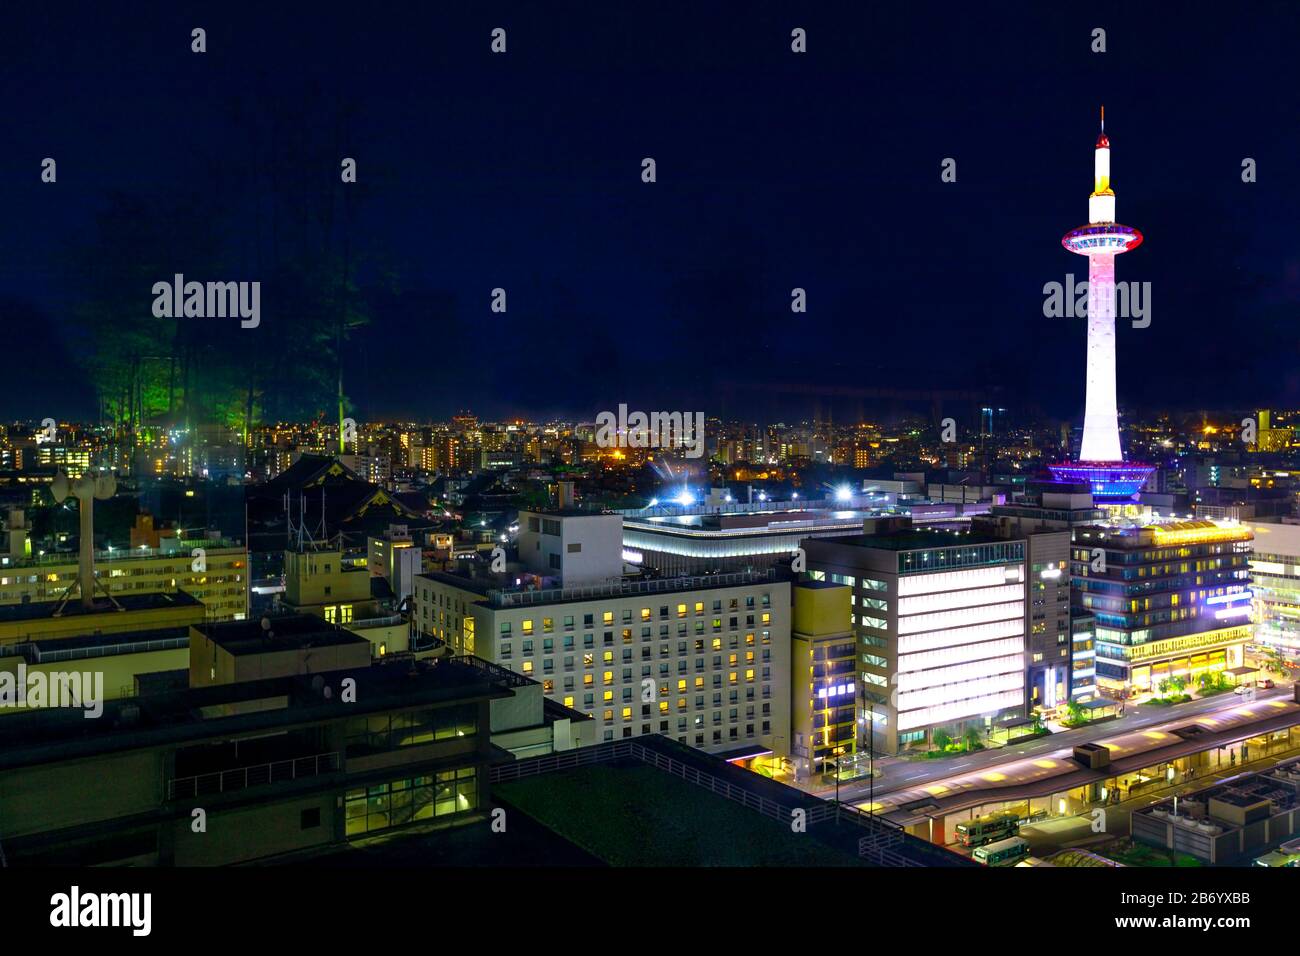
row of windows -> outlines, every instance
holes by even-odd
[[[499,645],[499,653],[502,659],[510,659],[513,654],[513,642],[503,640]],[[520,646],[522,655],[531,656],[534,652],[534,641],[524,639]],[[554,649],[554,639],[542,639],[542,654],[552,653]],[[696,654],[705,651],[705,639],[696,638],[691,646]],[[728,636],[728,649],[736,649],[739,645],[739,633]],[[676,655],[689,654],[687,641],[677,642]],[[574,637],[566,636],[563,640],[563,650],[574,650]],[[595,648],[594,635],[585,634],[583,648]],[[722,649],[722,638],[714,637],[709,645],[714,652]],[[749,648],[755,645],[755,634],[750,632],[745,635],[744,645]],[[761,643],[768,646],[771,641],[770,631],[764,629],[761,633]],[[671,656],[667,644],[660,644],[659,657]],[[604,647],[614,645],[612,632],[605,634]],[[649,659],[651,648],[645,646],[641,647],[641,659]],[[631,660],[632,649],[624,646],[623,655],[624,660]],[[623,645],[632,643],[629,633],[625,631]],[[606,661],[612,660],[612,651],[605,651]],[[649,636],[643,634],[642,641],[649,640]]]
[[[434,774],[396,780],[360,789],[350,790],[345,793],[346,834],[352,836],[395,828],[414,822],[468,812],[477,809],[479,800],[476,768],[466,767]]]
[[[762,713],[766,715],[770,714],[770,687],[765,685],[762,689]],[[596,706],[593,693],[584,695],[582,710],[591,713]],[[702,709],[706,706],[704,695],[694,695],[694,709]],[[746,687],[745,692],[745,703],[755,702],[754,687]],[[603,694],[602,705],[609,706],[614,704],[612,691],[607,691]],[[731,690],[728,696],[728,705],[740,703],[737,690]],[[713,707],[722,707],[722,693],[714,693],[711,698]],[[566,707],[577,709],[574,696],[565,696],[562,701]],[[678,698],[678,710],[687,710],[687,698]],[[642,707],[643,716],[648,716],[653,705],[645,702]],[[631,697],[624,693],[623,703],[632,701]],[[661,710],[668,700],[662,700],[658,702]],[[662,696],[667,697],[667,688],[662,688]]]
[[[535,634],[535,620],[525,619],[520,624],[520,632],[526,636]],[[504,638],[511,636],[513,625],[511,621],[501,621],[500,626],[500,635]],[[542,633],[554,633],[553,622],[551,618],[541,618]],[[723,630],[723,617],[713,617],[711,624],[714,632]],[[728,628],[735,631],[739,626],[739,616],[731,616],[728,620]],[[770,625],[771,619],[771,611],[763,612],[759,616],[764,626]],[[603,623],[606,627],[613,626],[612,613],[606,611]],[[747,614],[745,627],[755,627],[755,614]],[[706,625],[706,621],[697,621],[694,626],[697,633],[702,633]],[[592,615],[585,615],[584,629],[593,627]],[[642,639],[649,637],[652,629],[648,626],[642,626]],[[679,623],[677,633],[686,634],[687,627],[686,623]],[[623,624],[632,623],[630,610],[624,614]],[[660,625],[660,635],[668,634],[668,625]],[[631,629],[626,627],[623,632],[624,639],[630,639]],[[565,631],[572,629],[571,618],[566,618]],[[643,621],[649,621],[648,609],[644,609]],[[697,615],[703,615],[703,610],[697,610]],[[680,613],[678,617],[685,617],[685,613]],[[685,605],[678,606],[684,609]],[[697,608],[703,607],[697,604]]]
[[[389,751],[400,748],[472,735],[477,732],[478,708],[474,703],[454,706],[395,713],[376,714],[348,719],[345,730],[346,753],[350,757]]]
[[[595,674],[587,673],[582,676],[583,688],[591,688],[595,686]],[[604,671],[602,685],[611,687],[614,683],[614,676],[612,671]],[[747,668],[744,672],[744,683],[753,683],[755,678],[755,668]],[[721,687],[723,682],[723,673],[712,673],[712,687]],[[729,673],[728,684],[735,685],[740,684],[739,671],[733,671]],[[520,672],[530,677],[533,673],[532,662],[525,661]],[[631,668],[624,668],[622,672],[622,682],[634,681]],[[575,677],[567,676],[563,678],[565,689],[570,690],[574,688]],[[659,676],[665,678],[669,677],[669,669],[667,665],[660,665]],[[762,670],[762,681],[770,680],[770,667],[764,666]],[[695,685],[697,689],[704,689],[704,676],[696,676]],[[641,679],[651,677],[649,667],[642,667]],[[684,661],[680,663],[678,673],[685,673]],[[685,679],[681,679],[679,685],[685,685]],[[542,673],[551,673],[548,669]]]

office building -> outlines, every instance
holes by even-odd
[[[1244,667],[1244,648],[1251,635],[1250,559],[1252,535],[1250,528],[1231,522],[1193,521],[1146,523],[1119,518],[1109,523],[1075,529],[1071,566],[1074,606],[1095,617],[1096,681],[1100,692],[1117,698],[1159,690],[1162,681],[1177,678],[1194,684],[1201,676]]]
[[[1250,559],[1253,600],[1254,644],[1269,653],[1275,653],[1293,664],[1300,664],[1300,525],[1251,522],[1249,526],[1254,536],[1253,549]]]
[[[972,726],[982,732],[998,717],[1023,714],[1025,692],[1027,547],[1023,540],[1006,540],[993,535],[914,529],[903,518],[874,525],[867,521],[866,534],[851,538],[810,539],[805,545],[811,577],[851,587],[852,620],[860,655],[860,715],[872,731],[876,753],[895,753],[910,746],[926,746],[941,727],[954,738]]]

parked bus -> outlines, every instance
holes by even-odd
[[[989,814],[957,825],[956,830],[959,843],[963,846],[974,847],[1001,840],[1017,835],[1019,828],[1019,816],[1014,810]]]
[[[976,848],[972,855],[973,859],[982,864],[989,866],[1007,866],[1014,865],[1019,861],[1027,856],[1029,851],[1029,843],[1022,838],[1014,837]]]

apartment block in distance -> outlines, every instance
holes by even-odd
[[[183,591],[202,602],[209,621],[240,620],[246,616],[248,592],[248,553],[241,541],[211,537],[182,539],[171,533],[153,531],[149,521],[137,521],[130,548],[111,548],[94,552],[95,578],[114,597]],[[7,548],[0,555],[0,605],[59,600],[78,580],[78,553],[33,551],[19,511],[16,523],[11,513]]]
[[[597,742],[657,733],[711,752],[770,749],[783,756],[790,746],[790,584],[773,570],[666,579],[624,578],[621,515],[571,510],[520,513],[519,562],[501,573],[464,561],[456,573],[432,572],[416,577],[412,620],[418,631],[447,644],[453,653],[476,655],[542,682],[546,697],[595,718]]]
[[[955,738],[972,726],[983,732],[999,717],[1023,716],[1026,669],[1026,542],[975,533],[913,529],[905,517],[865,522],[866,534],[851,538],[811,539],[804,543],[810,577],[848,586],[852,591],[851,619],[860,652],[861,716],[872,734],[874,751],[893,754],[909,746],[926,746],[941,727]]]

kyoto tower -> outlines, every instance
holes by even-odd
[[[1148,464],[1124,462],[1119,438],[1116,384],[1115,256],[1138,247],[1144,239],[1138,229],[1115,222],[1115,196],[1110,184],[1110,144],[1104,128],[1104,110],[1102,106],[1100,134],[1094,152],[1094,188],[1089,198],[1089,224],[1071,230],[1062,239],[1063,246],[1071,252],[1088,257],[1087,359],[1085,415],[1080,461],[1048,465],[1057,482],[1088,482],[1095,500],[1102,503],[1132,501],[1154,467]]]

